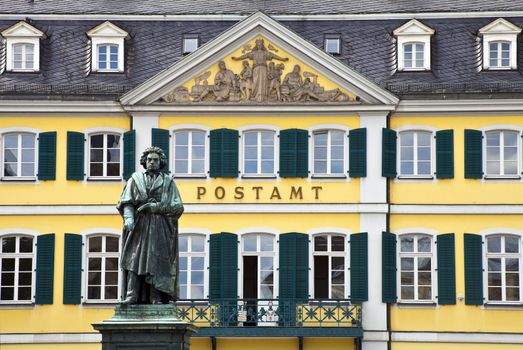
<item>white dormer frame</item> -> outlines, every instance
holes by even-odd
[[[413,19],[398,28],[392,32],[397,39],[397,62],[399,71],[426,71],[431,69],[431,38],[435,31],[431,28],[427,26],[415,19]],[[423,67],[404,67],[404,48],[406,44],[411,44],[415,44],[419,43],[424,45],[424,54]]]
[[[91,70],[94,72],[124,72],[124,39],[128,39],[129,35],[127,32],[108,21],[107,21],[89,30],[86,34],[91,40],[91,50],[92,54],[91,65]],[[98,60],[99,56],[98,52],[98,48],[104,45],[118,45],[118,65],[117,69],[112,69],[108,68],[104,69],[99,69]]]
[[[21,21],[1,32],[1,35],[6,39],[6,70],[16,72],[38,72],[40,67],[40,39],[45,39],[46,35],[41,31],[27,23],[23,21]],[[33,45],[33,68],[29,69],[14,69],[14,50],[13,46],[18,44],[28,44]]]
[[[478,33],[483,37],[483,69],[488,70],[512,70],[517,69],[517,38],[523,29],[502,18],[498,18],[498,19],[481,28]],[[508,42],[510,45],[510,64],[506,67],[490,67],[490,43],[494,42]]]

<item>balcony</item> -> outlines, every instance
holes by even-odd
[[[181,300],[176,303],[175,312],[179,319],[195,324],[201,330],[194,336],[201,337],[362,337],[363,333],[361,325],[361,306],[352,304],[346,299],[314,299],[304,300],[260,299],[240,299],[198,300]]]

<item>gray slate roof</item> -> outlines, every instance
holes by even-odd
[[[523,40],[520,35],[518,46],[519,69],[515,71],[481,71],[481,40],[477,35],[478,29],[497,18],[478,18],[474,19],[433,19],[421,21],[436,30],[432,42],[432,70],[428,72],[396,72],[396,47],[392,32],[408,20],[354,21],[291,21],[282,23],[321,48],[325,32],[342,34],[343,46],[339,59],[350,67],[402,98],[423,98],[429,94],[434,98],[474,97],[479,94],[497,97],[520,97],[523,92]],[[41,73],[21,73],[3,72],[0,76],[0,98],[9,99],[40,95],[43,99],[50,95],[56,98],[116,99],[123,94],[181,59],[181,43],[183,34],[198,33],[203,43],[211,40],[237,22],[227,21],[112,21],[118,26],[130,33],[130,39],[126,41],[125,73],[90,73],[90,46],[85,32],[103,21],[47,21],[35,20],[30,23],[47,34],[48,38],[42,41]],[[523,18],[504,17],[522,28]],[[17,21],[0,21],[0,30],[5,29]],[[0,53],[4,51],[0,46]]]
[[[84,0],[0,0],[0,13],[65,14],[249,14],[259,10],[272,14],[335,14],[340,13],[357,14],[372,13],[453,12],[488,11],[523,11],[523,1],[519,0],[375,0],[348,1],[332,0],[238,0],[234,1],[228,0]]]

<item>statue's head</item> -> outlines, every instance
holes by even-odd
[[[145,149],[140,159],[140,164],[146,169],[153,172],[158,171],[162,169],[166,166],[167,162],[166,156],[161,148],[154,146],[152,146]]]
[[[245,67],[249,67],[249,62],[247,60],[243,60],[245,61],[242,61],[243,66]]]
[[[295,65],[293,69],[293,72],[298,73],[300,72],[300,67],[299,65]]]
[[[255,47],[258,49],[265,49],[264,42],[264,40],[262,39],[256,39],[255,43]]]
[[[219,61],[218,65],[219,65],[220,70],[226,70],[226,66],[224,61]]]

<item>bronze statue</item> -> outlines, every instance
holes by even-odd
[[[258,102],[264,102],[268,96],[268,74],[267,61],[274,59],[282,61],[288,61],[288,58],[284,58],[268,51],[265,47],[263,39],[257,39],[255,42],[255,46],[250,52],[240,56],[241,57],[232,57],[233,60],[240,60],[249,59],[253,60],[253,91],[252,98]]]
[[[178,298],[178,220],[184,209],[177,187],[171,177],[161,171],[166,166],[166,158],[162,149],[158,147],[148,147],[143,153],[139,163],[147,170],[143,172],[135,172],[128,181],[121,195],[117,208],[124,219],[123,246],[120,265],[124,272],[124,288],[122,304],[153,304],[168,303]]]

